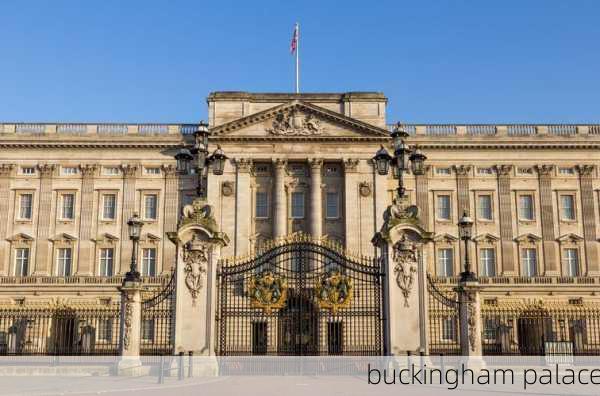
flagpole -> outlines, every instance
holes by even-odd
[[[296,37],[297,35],[296,42],[296,49],[295,53],[296,57],[296,92],[298,95],[299,91],[299,40],[299,23],[296,23]]]

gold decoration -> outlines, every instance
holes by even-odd
[[[280,309],[285,306],[287,297],[287,283],[280,277],[275,275],[270,271],[265,271],[258,276],[253,276],[250,280],[248,291],[251,301],[251,308],[262,308],[266,313],[270,313],[273,309]]]
[[[334,270],[325,274],[319,285],[315,288],[319,307],[323,309],[328,309],[335,313],[337,310],[345,308],[350,305],[352,298],[353,284],[350,278],[342,274],[338,270]]]

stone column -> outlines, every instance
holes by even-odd
[[[164,233],[175,232],[177,229],[177,223],[179,215],[179,179],[175,165],[163,165],[162,170],[165,179],[164,216]],[[176,261],[176,246],[166,238],[163,238],[163,257],[162,274],[169,273],[175,267]]]
[[[457,290],[460,303],[459,312],[461,355],[469,358],[469,364],[484,363],[481,359],[482,353],[482,342],[481,335],[482,329],[480,295],[480,286],[478,281],[460,281]]]
[[[424,174],[420,175],[415,175],[416,187],[416,204],[419,210],[421,225],[425,230],[429,230],[429,189],[428,184],[429,172],[432,166],[426,165]]]
[[[94,178],[97,167],[96,165],[81,165],[80,169],[82,177],[81,198],[81,205],[79,231],[79,249],[77,271],[77,275],[95,275],[95,245],[92,239],[96,235],[92,235],[93,227],[93,214],[94,196]]]
[[[465,212],[474,218],[474,213],[471,213],[470,209],[469,188],[469,177],[471,170],[471,166],[467,165],[454,166],[457,183],[457,203],[458,217],[460,218]],[[459,244],[459,249],[460,263],[464,262],[465,254],[465,249],[463,244]]]
[[[516,269],[514,259],[514,251],[512,209],[512,204],[510,180],[510,176],[513,168],[512,165],[495,165],[498,179],[499,218],[500,227],[502,267],[501,271],[502,275],[515,275]]]
[[[235,188],[236,196],[235,222],[234,249],[234,255],[238,256],[248,254],[250,250],[250,236],[252,232],[251,228],[252,214],[252,209],[251,205],[254,200],[251,196],[251,179],[252,159],[240,158],[234,161],[236,166],[236,184]]]
[[[366,238],[368,241],[368,236],[372,235],[372,228],[368,230],[368,234],[365,235],[365,238],[361,238],[362,231],[361,217],[360,219],[361,209],[361,198],[359,194],[359,189],[358,166],[359,160],[355,159],[346,159],[343,161],[344,167],[344,195],[345,203],[344,207],[345,211],[344,215],[345,225],[345,241],[347,249],[356,249]],[[362,247],[360,247],[361,253],[367,253],[362,251]],[[372,213],[371,209],[369,212]]]
[[[118,370],[120,375],[136,376],[140,374],[141,366],[140,355],[142,298],[141,295],[142,286],[141,282],[133,281],[125,281],[120,289],[121,295],[120,330],[120,355],[122,356],[118,366]]]
[[[52,223],[51,213],[52,205],[52,178],[56,165],[52,164],[43,164],[38,166],[40,178],[40,187],[38,193],[39,198],[36,243],[36,257],[34,265],[35,270],[34,275],[48,275],[52,274],[52,253],[49,240]]]
[[[553,197],[551,185],[551,179],[554,169],[554,165],[540,165],[535,167],[539,177],[540,203],[541,215],[542,241],[545,269],[544,275],[549,276],[556,276],[560,275],[559,263],[557,259],[556,244],[556,239],[554,227]]]
[[[592,181],[595,174],[595,165],[578,165],[577,169],[579,173],[580,181],[580,190],[583,226],[584,242],[587,264],[587,276],[600,276],[600,264],[598,260],[598,254],[596,230],[596,216],[594,208],[594,191]]]
[[[136,165],[126,164],[121,167],[123,175],[123,189],[122,194],[123,198],[122,202],[121,223],[120,269],[119,273],[124,273],[128,271],[131,260],[132,250],[132,244],[129,237],[127,223],[129,219],[135,211],[136,203],[136,178],[138,166]]]
[[[273,198],[274,206],[274,236],[275,238],[287,235],[287,207],[285,187],[285,178],[287,161],[284,159],[276,159],[274,162],[275,173],[274,182],[274,200]]]
[[[314,239],[322,237],[323,221],[322,178],[322,169],[323,159],[311,159],[309,162],[311,174],[310,187],[310,233]]]
[[[0,164],[0,275],[9,275],[10,267],[10,262],[7,267],[7,260],[10,256],[10,245],[7,240],[6,242],[9,219],[10,186],[10,178],[15,165],[13,164]]]

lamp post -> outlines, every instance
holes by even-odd
[[[459,220],[458,224],[459,230],[459,235],[460,239],[464,241],[465,258],[464,263],[464,271],[460,273],[460,278],[461,282],[472,281],[477,281],[477,278],[474,272],[471,271],[471,268],[469,258],[468,242],[471,240],[472,234],[473,221],[468,215],[466,211],[464,211],[462,216]]]
[[[405,139],[409,136],[400,123],[397,123],[391,135],[394,147],[394,157],[390,156],[386,149],[382,145],[373,158],[378,174],[383,175],[387,175],[391,165],[394,178],[398,179],[397,196],[401,199],[405,198],[404,176],[404,172],[410,168],[414,175],[424,175],[424,163],[427,158],[416,145],[413,149],[405,143]]]
[[[175,155],[177,162],[177,169],[180,174],[190,174],[194,173],[198,175],[198,180],[196,190],[197,196],[201,198],[206,198],[207,190],[205,186],[206,178],[208,174],[208,165],[212,166],[213,174],[222,176],[225,162],[227,158],[220,146],[209,156],[208,145],[208,141],[210,133],[207,124],[202,120],[194,134],[194,138],[195,142],[193,146],[180,148]]]
[[[133,249],[130,266],[130,270],[126,273],[125,277],[125,281],[138,282],[141,280],[140,272],[138,271],[137,262],[138,243],[141,235],[141,231],[143,224],[137,213],[134,213],[132,217],[127,221],[129,232],[129,236],[133,243]]]

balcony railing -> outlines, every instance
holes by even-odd
[[[122,284],[125,275],[117,275],[115,276],[106,277],[100,276],[70,276],[66,277],[50,276],[0,276],[0,285],[22,285],[33,284],[38,285],[47,284],[51,285],[62,284],[66,285],[77,284],[111,285],[117,286]],[[170,277],[169,273],[164,275],[152,276],[146,276],[142,277],[142,283],[149,285],[164,285],[169,282]]]
[[[525,276],[497,276],[493,277],[479,277],[479,282],[484,285],[546,285],[550,284],[554,285],[567,284],[582,284],[595,285],[600,284],[600,277],[574,277],[560,276],[556,277],[544,276],[529,277]],[[430,276],[433,282],[439,284],[444,284],[453,285],[457,284],[459,280],[459,276],[447,277]]]

